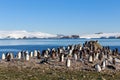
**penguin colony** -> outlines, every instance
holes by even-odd
[[[75,45],[69,45],[65,47],[60,47],[56,49],[55,48],[51,49],[43,50],[41,53],[39,50],[35,50],[32,52],[25,51],[17,52],[19,53],[15,56],[14,57],[13,53],[5,53],[7,54],[3,53],[2,56],[2,60],[5,61],[19,60],[30,61],[31,58],[40,59],[40,63],[42,64],[44,63],[48,63],[51,61],[49,60],[53,60],[57,61],[62,64],[64,63],[68,69],[69,68],[70,68],[72,63],[76,63],[77,62],[81,63],[81,62],[85,65],[91,65],[94,69],[95,71],[100,72],[103,70],[104,70],[109,67],[115,69],[116,61],[116,60],[120,60],[119,57],[119,52],[117,48],[113,50],[111,50],[109,46],[105,47],[100,45],[98,41],[86,41],[83,45],[79,44]]]

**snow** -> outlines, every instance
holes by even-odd
[[[103,38],[115,37],[115,38],[120,37],[120,33],[102,33],[100,34],[94,34],[84,35],[80,36],[80,38],[84,38],[88,39],[93,38],[100,38],[105,37]]]
[[[30,32],[23,30],[19,31],[0,31],[0,39],[7,39],[5,38],[11,39],[11,38],[15,39],[19,39],[20,37],[20,39],[27,38],[56,38],[60,37],[57,35],[45,33],[39,32]],[[115,38],[120,37],[120,33],[98,33],[94,34],[90,34],[86,35],[85,34],[80,36],[80,38],[84,38],[88,39],[95,38],[102,38],[102,37],[106,38],[115,37]]]
[[[0,39],[8,38],[12,38],[17,39],[21,38],[21,39],[25,37],[28,38],[53,38],[58,36],[56,35],[46,33],[38,32],[28,32],[24,30],[20,31],[0,31]]]

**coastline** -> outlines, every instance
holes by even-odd
[[[56,53],[61,54],[65,53],[64,54],[64,55],[65,56],[67,52],[67,56],[63,58],[65,60],[61,62],[59,58],[61,56],[54,56],[54,52],[57,49],[51,49],[51,54],[47,55],[47,57],[49,57],[47,61],[43,61],[46,59],[46,52],[43,56],[43,51],[39,58],[38,53],[37,56],[29,57],[28,61],[25,55],[19,59],[17,58],[21,56],[19,56],[10,60],[6,58],[6,59],[0,61],[1,76],[1,80],[7,79],[8,80],[12,79],[13,80],[17,80],[15,79],[22,80],[26,79],[29,80],[47,80],[45,79],[54,80],[82,80],[80,79],[87,80],[85,79],[91,80],[91,79],[95,80],[99,79],[102,80],[115,79],[119,79],[118,73],[119,75],[120,73],[120,55],[116,53],[115,54],[111,53],[111,50],[107,55],[102,53],[103,52],[106,50],[108,51],[110,50],[108,47],[104,47],[99,44],[98,41],[88,41],[83,44],[83,46],[80,46],[80,44],[67,46],[68,49],[64,49],[64,47],[60,47]],[[89,60],[89,56],[91,56],[91,54],[95,54],[94,57],[97,55],[96,50],[100,50],[99,49],[102,51],[98,54],[100,55],[104,55],[103,58],[104,59],[91,59],[94,61]],[[86,55],[86,57],[83,55],[83,58],[80,58],[80,53],[78,53],[80,51],[80,52],[84,50],[88,50],[91,52],[85,53]],[[74,54],[76,54],[76,52],[72,52],[72,54],[71,55],[69,51],[72,50],[74,51],[74,49],[76,50],[78,49],[78,52],[77,52],[78,56],[79,56],[77,60],[75,60]],[[105,69],[102,69],[102,64],[107,58],[108,60],[108,64],[106,64]],[[98,71],[96,71],[95,65],[99,63],[100,65],[102,70]],[[66,66],[66,62],[68,58],[71,60],[70,68]],[[115,57],[116,62],[114,65],[113,60]],[[25,51],[24,54],[29,54],[28,51]],[[94,53],[90,51],[95,51],[95,53]],[[64,51],[61,52],[61,49],[62,50]],[[92,46],[88,46],[91,45],[92,43]],[[95,46],[94,47],[94,48],[91,47]],[[24,76],[22,77],[19,76]],[[60,48],[60,52],[59,51]],[[7,55],[9,55],[8,53]],[[51,55],[52,53],[53,55]],[[22,52],[21,53],[22,55]],[[34,53],[35,55],[35,52]],[[109,56],[111,57],[108,57]]]

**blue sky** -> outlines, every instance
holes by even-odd
[[[55,34],[82,34],[87,33],[106,32],[120,32],[120,0],[0,0],[0,30],[20,30],[33,31],[37,31]]]

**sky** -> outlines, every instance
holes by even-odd
[[[0,30],[8,31],[11,30],[20,30],[33,31],[37,31],[54,34],[85,34],[101,32],[105,32],[109,33],[110,32],[120,32],[120,0],[0,0]]]

